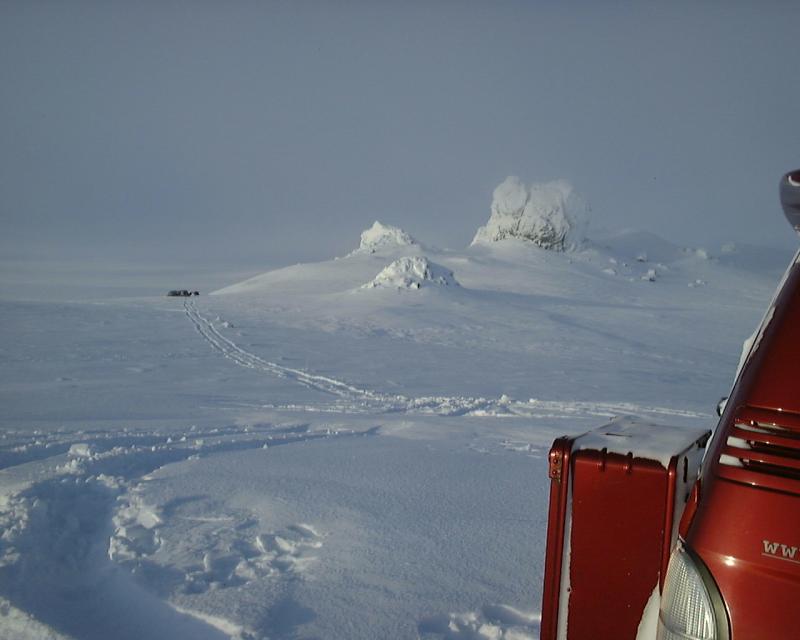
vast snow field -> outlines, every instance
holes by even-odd
[[[363,247],[340,259],[279,269],[198,298],[140,297],[68,302],[0,301],[0,624],[2,638],[140,639],[309,638],[353,640],[382,638],[537,639],[547,508],[547,451],[554,437],[581,432],[626,413],[664,424],[713,427],[715,402],[729,390],[743,343],[758,322],[791,255],[748,247],[680,248],[647,233],[620,233],[566,253],[545,251],[518,240],[476,244],[459,252],[425,247],[395,229],[378,226],[365,235]],[[164,283],[163,289],[201,287],[202,283]]]

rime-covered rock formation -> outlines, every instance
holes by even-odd
[[[384,268],[372,281],[362,286],[361,289],[389,288],[398,289],[419,289],[426,286],[449,286],[456,287],[460,286],[451,271],[442,266],[430,261],[425,257],[419,256],[399,258]]]
[[[543,183],[534,183],[528,188],[516,176],[510,176],[494,190],[490,217],[486,225],[478,229],[472,244],[493,242],[507,238],[516,238],[530,241],[542,248],[559,251],[571,250],[579,247],[584,238],[585,227],[588,219],[588,207],[565,179]]]
[[[387,249],[391,250],[400,247],[414,245],[418,245],[417,241],[410,235],[398,227],[383,224],[379,221],[375,221],[372,227],[361,232],[361,239],[359,248],[352,252],[350,255],[372,254]]]

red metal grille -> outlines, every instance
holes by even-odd
[[[721,477],[751,485],[800,495],[800,414],[744,406],[737,414],[719,458],[718,473]]]

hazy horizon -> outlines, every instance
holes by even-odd
[[[276,266],[343,255],[357,245],[359,233],[376,219],[402,227],[425,243],[452,248],[464,247],[488,217],[493,188],[510,174],[528,182],[567,178],[592,207],[591,230],[629,228],[650,231],[676,243],[713,247],[732,241],[790,248],[796,243],[777,206],[777,183],[782,172],[800,166],[800,85],[790,79],[800,8],[787,3],[599,5],[591,3],[343,3],[172,3],[166,4],[7,2],[0,5],[0,203],[2,260],[112,265],[207,265],[235,269]]]

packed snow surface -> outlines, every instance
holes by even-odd
[[[452,272],[440,265],[430,262],[425,256],[416,256],[399,258],[387,266],[370,282],[361,287],[366,289],[377,288],[413,289],[419,289],[425,286],[459,286]]]
[[[715,402],[729,390],[742,342],[757,323],[789,258],[742,246],[700,255],[647,234],[624,232],[565,253],[546,251],[519,237],[478,244],[461,251],[439,251],[394,241],[341,259],[274,270],[201,298],[123,298],[76,302],[0,302],[0,638],[153,639],[536,639],[538,635],[548,492],[547,453],[553,438],[587,431],[619,415],[691,429],[713,427]],[[379,273],[389,283],[419,282],[421,288],[408,295],[379,287],[362,290]],[[527,188],[502,211],[523,209],[535,198]]]
[[[588,206],[575,192],[571,184],[566,179],[542,183],[534,183],[528,188],[515,176],[510,176],[494,190],[490,218],[486,225],[479,228],[473,240],[473,244],[513,238],[527,240],[544,249],[563,251],[577,248],[583,240],[588,219]]]

